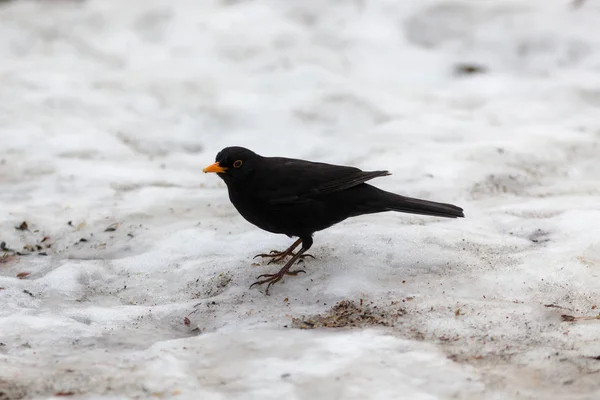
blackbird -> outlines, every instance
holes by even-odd
[[[281,252],[273,251],[269,254],[259,254],[254,257],[270,257],[274,263],[292,257],[278,273],[260,275],[252,286],[267,283],[266,294],[271,286],[287,275],[296,275],[305,270],[289,270],[300,259],[309,255],[304,253],[313,245],[313,234],[351,217],[367,214],[391,211],[451,218],[464,217],[463,209],[454,205],[407,197],[384,191],[365,183],[373,178],[390,175],[389,171],[363,171],[357,168],[279,157],[263,157],[243,147],[227,147],[218,153],[214,163],[202,171],[216,173],[227,185],[230,201],[245,219],[263,230],[298,238],[289,248]],[[293,252],[301,244],[300,251]]]

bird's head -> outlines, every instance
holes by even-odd
[[[237,180],[247,178],[252,174],[254,170],[253,168],[260,156],[248,149],[241,147],[226,147],[218,153],[215,159],[215,163],[212,164],[203,169],[203,172],[208,173],[210,172],[215,173],[220,177],[227,182],[233,180]]]

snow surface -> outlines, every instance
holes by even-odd
[[[17,1],[0,3],[0,240],[9,248],[34,254],[0,258],[0,400],[72,394],[74,398],[305,399],[600,399],[600,320],[600,234],[600,2],[589,0],[576,7],[568,0],[445,0],[235,1],[88,0],[84,1]],[[258,275],[279,268],[251,258],[256,253],[288,247],[291,239],[266,233],[245,222],[229,202],[221,179],[201,172],[226,145],[244,145],[262,154],[295,157],[393,172],[373,184],[406,195],[454,203],[466,208],[464,221],[386,213],[355,218],[316,234],[304,275],[286,278],[265,297],[263,288],[248,288]],[[336,303],[360,305],[378,316],[343,328],[302,329],[321,317],[337,319]],[[483,73],[461,74],[460,64],[484,66]],[[27,230],[16,229],[25,220]]]

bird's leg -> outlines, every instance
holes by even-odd
[[[294,250],[299,246],[302,241],[299,237],[289,248],[281,252],[274,250],[271,251],[270,254],[258,254],[254,256],[254,258],[261,257],[280,258],[278,257],[284,258],[289,255],[293,254],[293,250]]]
[[[257,285],[261,285],[265,283],[268,283],[265,293],[269,296],[269,288],[274,284],[281,280],[285,275],[290,275],[294,276],[302,272],[307,272],[303,270],[298,270],[290,271],[290,269],[295,262],[301,259],[303,254],[311,247],[313,242],[312,237],[307,237],[309,238],[299,239],[303,245],[299,251],[290,259],[278,273],[274,274],[264,274],[257,277],[257,279],[266,278],[266,279],[257,281],[253,283],[250,287]],[[298,246],[296,243],[294,245]]]
[[[273,258],[269,262],[269,264],[274,263],[281,261],[290,255],[293,256],[297,255],[293,251],[302,243],[302,239],[298,239],[287,249],[281,252],[274,250],[271,251],[270,254],[258,254],[253,257],[254,258],[260,257],[265,258]],[[306,257],[310,257],[314,258],[315,257],[309,254],[304,254],[299,257],[302,259]]]
[[[253,283],[250,287],[257,285],[261,285],[265,283],[268,283],[265,294],[269,295],[269,288],[274,284],[282,279],[286,275],[290,275],[294,276],[301,272],[305,272],[304,270],[288,271],[291,267],[301,256],[306,250],[305,248],[301,248],[298,253],[293,256],[278,273],[272,274],[264,274],[257,277],[257,279],[264,278],[267,279],[257,281]]]

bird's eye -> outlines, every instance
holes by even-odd
[[[238,168],[242,166],[242,161],[240,160],[236,160],[233,164],[234,168]]]

